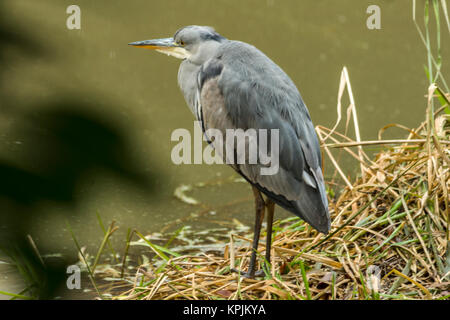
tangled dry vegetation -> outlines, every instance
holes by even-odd
[[[265,269],[265,278],[251,280],[230,272],[230,267],[246,270],[250,256],[251,235],[232,235],[222,252],[181,255],[146,241],[155,254],[155,259],[139,267],[133,281],[132,288],[114,298],[119,299],[450,299],[449,200],[450,116],[442,112],[448,105],[448,98],[438,88],[431,86],[429,92],[426,119],[416,130],[394,125],[409,132],[405,140],[394,140],[360,141],[356,113],[350,86],[349,88],[350,106],[356,132],[356,141],[346,135],[320,126],[316,128],[326,153],[335,166],[336,173],[341,176],[346,188],[336,199],[330,199],[330,210],[332,217],[332,231],[326,238],[295,217],[275,222],[274,227],[271,267],[266,269],[262,253],[265,249],[263,241],[259,241],[260,267]],[[345,176],[332,151],[334,147],[345,151],[359,162],[361,173],[353,183]],[[361,145],[385,144],[390,146],[371,159],[366,155]],[[432,114],[432,98],[436,93],[446,101],[441,108]],[[345,86],[348,76],[344,68],[341,83]]]

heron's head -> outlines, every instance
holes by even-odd
[[[193,59],[199,61],[206,59],[225,38],[218,34],[213,28],[205,26],[188,26],[178,30],[173,37],[169,38],[158,39],[139,41],[130,43],[129,45],[142,48],[150,49],[173,56],[180,59]]]

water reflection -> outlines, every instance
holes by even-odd
[[[156,175],[151,171],[145,170],[130,156],[131,152],[124,130],[101,115],[89,111],[94,107],[67,93],[67,99],[55,101],[49,99],[45,103],[33,104],[26,109],[21,104],[14,104],[5,97],[3,93],[0,120],[10,123],[8,132],[3,134],[5,146],[9,138],[13,137],[14,143],[20,146],[12,157],[3,152],[0,158],[0,240],[1,258],[6,259],[20,270],[26,289],[24,295],[44,299],[54,297],[65,282],[67,261],[60,259],[44,259],[38,252],[49,253],[48,249],[40,243],[38,250],[29,234],[33,226],[45,212],[39,209],[42,204],[57,203],[64,205],[65,209],[56,214],[68,217],[76,212],[70,207],[76,207],[81,199],[75,195],[77,187],[85,178],[94,179],[98,174],[106,171],[134,186],[140,192],[150,196],[154,191],[152,182]],[[0,72],[12,62],[8,60],[7,49],[12,47],[21,52],[33,52],[33,60],[44,54],[35,47],[32,40],[23,33],[14,34],[10,32],[13,28],[0,18]],[[8,80],[0,73],[3,82]],[[0,17],[4,14],[0,6]],[[51,229],[52,233],[61,231]],[[0,286],[1,291],[7,290]],[[109,105],[103,107],[108,110]],[[95,99],[90,103],[95,104]]]

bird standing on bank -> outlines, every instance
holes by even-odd
[[[187,103],[205,133],[210,129],[217,129],[224,133],[228,129],[264,129],[269,130],[278,129],[279,139],[279,170],[273,175],[262,175],[260,171],[264,164],[236,163],[230,165],[252,185],[255,201],[256,214],[254,231],[253,248],[248,270],[244,275],[251,278],[255,277],[256,257],[262,221],[267,207],[266,261],[270,262],[270,251],[272,236],[272,226],[275,203],[298,216],[320,232],[327,234],[330,228],[330,219],[323,175],[321,168],[321,156],[319,143],[308,111],[297,88],[285,72],[257,48],[244,42],[229,40],[220,35],[211,27],[197,26],[188,26],[178,30],[172,38],[140,41],[129,44],[133,46],[155,50],[182,59],[178,74],[178,82]],[[267,196],[265,201],[261,194]],[[208,141],[214,146],[214,141]]]

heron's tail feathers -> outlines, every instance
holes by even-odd
[[[331,223],[324,181],[320,168],[318,168],[312,172],[317,188],[313,188],[310,184],[304,182],[300,184],[300,188],[299,193],[302,197],[295,201],[289,201],[292,206],[290,211],[297,215],[308,223],[320,232],[326,234],[329,232]]]

